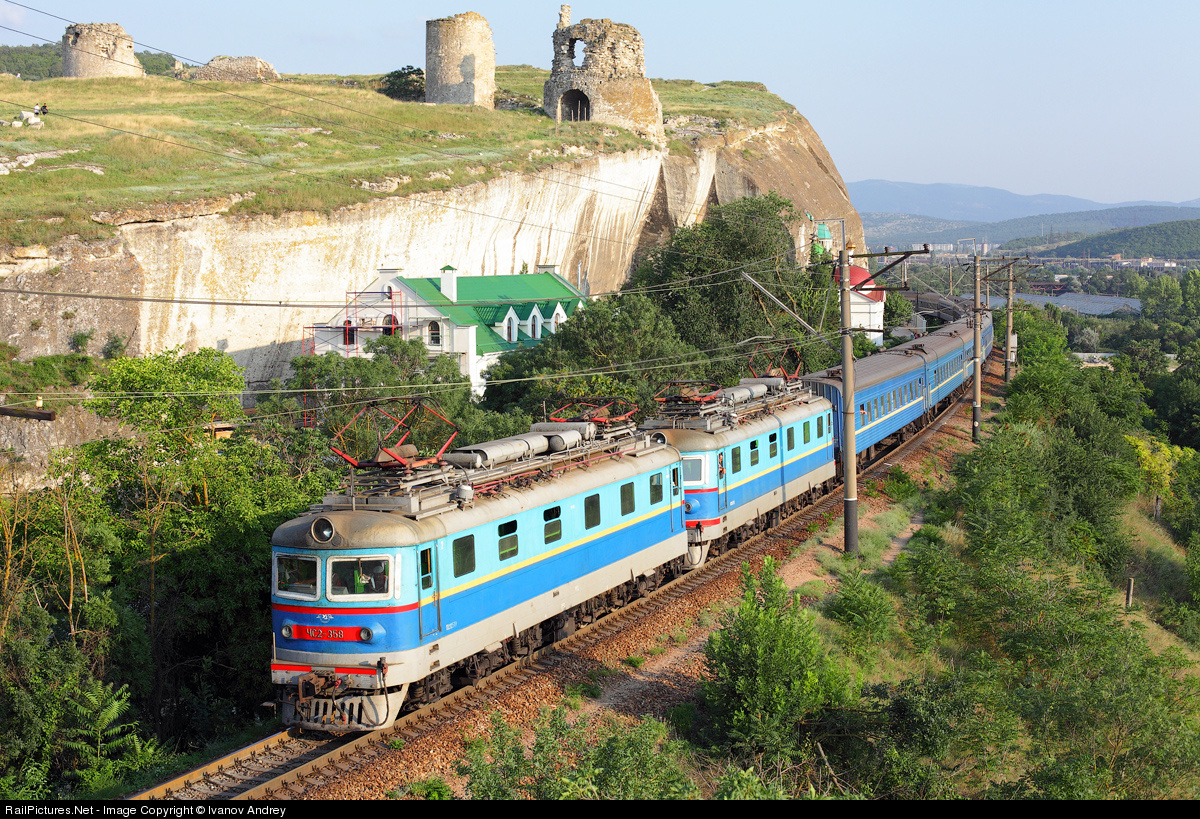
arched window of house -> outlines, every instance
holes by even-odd
[[[389,314],[384,316],[383,321],[383,335],[388,336],[394,336],[396,320],[392,315]]]
[[[506,324],[506,338],[508,342],[516,342],[516,322],[514,318],[509,318]]]
[[[531,321],[531,334],[533,339],[540,339],[541,333],[541,320],[535,315]]]
[[[386,293],[388,300],[393,300],[394,294],[392,285],[388,285],[386,289]]]
[[[356,338],[356,331],[352,321],[350,319],[346,319],[343,326],[343,344],[348,347],[354,345]]]
[[[429,325],[429,346],[441,346],[442,343],[440,325],[437,321],[431,321]]]

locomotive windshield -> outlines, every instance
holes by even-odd
[[[330,577],[330,587],[329,594],[333,597],[356,595],[386,595],[390,592],[389,573],[389,559],[370,557],[371,558],[331,559],[329,563]]]
[[[703,459],[696,457],[687,457],[682,459],[683,471],[683,480],[685,484],[692,484],[701,483],[703,479]]]
[[[286,555],[276,555],[276,589],[280,594],[315,599],[317,595],[317,581],[318,563],[315,558]]]

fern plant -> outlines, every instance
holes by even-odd
[[[136,723],[118,721],[130,709],[128,688],[125,684],[116,690],[110,685],[95,683],[80,691],[80,698],[69,702],[78,727],[68,728],[64,746],[79,753],[86,758],[91,766],[98,766],[103,760],[113,758],[129,748],[140,754],[143,750],[135,733]]]

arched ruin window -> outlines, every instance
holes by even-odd
[[[590,101],[586,94],[576,89],[571,89],[563,94],[560,100],[561,120],[566,121],[579,122],[591,120],[591,106]]]
[[[429,325],[429,346],[440,346],[442,342],[441,339],[441,332],[439,323],[433,320]]]

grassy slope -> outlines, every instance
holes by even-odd
[[[45,101],[51,109],[45,129],[0,129],[0,158],[69,148],[78,152],[41,160],[0,178],[0,242],[21,245],[52,242],[71,233],[94,239],[113,231],[89,219],[95,212],[254,191],[257,196],[236,206],[233,213],[326,210],[380,196],[353,187],[355,180],[379,181],[386,177],[410,177],[397,191],[398,195],[469,184],[508,170],[533,171],[556,160],[551,154],[564,145],[580,145],[594,151],[621,151],[648,144],[635,135],[594,123],[557,125],[536,111],[547,71],[526,66],[497,69],[498,98],[526,105],[519,111],[395,102],[366,87],[344,87],[332,77],[296,77],[282,87],[226,83],[189,84],[166,78],[22,81],[0,76],[0,97],[9,116]],[[792,107],[754,83],[721,83],[709,87],[689,81],[655,81],[668,115],[698,114],[724,120],[729,127],[764,124]],[[133,133],[128,134],[69,120],[68,116]],[[376,78],[354,77],[360,86]],[[535,149],[548,155],[529,159]]]

